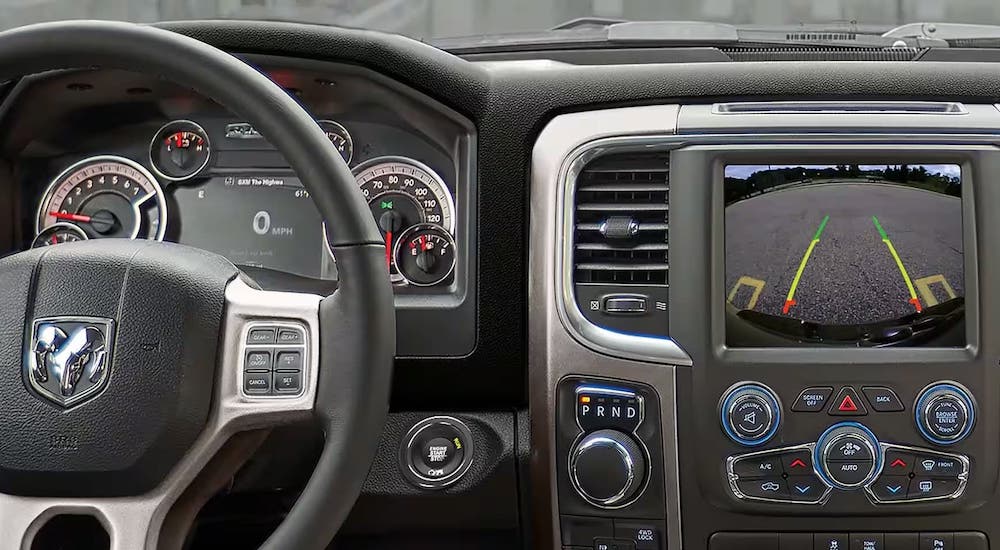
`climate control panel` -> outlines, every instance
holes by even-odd
[[[908,407],[892,388],[885,386],[860,386],[860,393],[853,384],[837,388],[830,386],[814,386],[803,389],[791,403],[789,410],[794,413],[825,413],[830,422],[817,429],[818,434],[802,442],[759,451],[731,454],[724,462],[730,493],[739,500],[794,505],[823,505],[837,492],[862,491],[872,505],[882,505],[946,501],[962,497],[970,478],[970,458],[967,454],[926,447],[920,443],[881,440],[878,435],[880,427],[893,434],[906,433],[898,425],[908,417],[901,415]],[[924,444],[946,447],[958,444],[971,434],[975,426],[976,404],[970,391],[957,382],[943,381],[930,384],[913,396],[909,430],[924,438]],[[782,403],[777,393],[761,382],[740,382],[727,389],[720,398],[719,410],[721,429],[730,441],[740,447],[760,446],[779,438],[782,433]],[[897,416],[879,417],[879,413],[897,413]]]

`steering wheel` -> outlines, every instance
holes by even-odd
[[[39,24],[0,33],[0,78],[95,66],[154,74],[192,88],[246,119],[284,155],[328,224],[340,278],[338,290],[329,297],[261,290],[225,258],[205,251],[168,243],[108,239],[60,245],[18,253],[0,260],[0,549],[24,549],[47,521],[58,514],[94,515],[107,529],[113,550],[155,548],[167,511],[225,441],[235,433],[315,417],[326,432],[322,456],[292,510],[263,547],[269,549],[322,549],[328,545],[356,500],[374,457],[387,412],[395,343],[393,295],[385,269],[382,238],[345,162],[310,116],[281,88],[237,58],[196,40],[164,30],[126,23],[89,21]]]

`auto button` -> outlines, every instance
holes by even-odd
[[[881,469],[881,456],[877,451],[879,444],[873,433],[864,425],[854,422],[842,422],[827,429],[818,440],[816,449],[819,468],[831,485],[841,490],[852,490],[864,486],[876,477]]]

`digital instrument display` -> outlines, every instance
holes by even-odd
[[[965,293],[961,167],[953,164],[905,164],[883,165],[833,164],[829,165],[725,165],[724,176],[726,344],[731,347],[836,346],[857,347],[921,346],[926,347],[961,347],[965,345],[964,300]]]
[[[324,262],[329,260],[323,237],[322,220],[309,194],[296,177],[287,175],[229,175],[213,177],[198,185],[179,185],[172,191],[178,210],[184,214],[179,224],[178,242],[217,253],[224,256],[237,265],[269,268],[308,277],[318,278],[322,275]]]

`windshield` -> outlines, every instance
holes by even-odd
[[[9,28],[36,22],[69,19],[109,19],[139,22],[197,19],[252,19],[297,21],[391,31],[430,41],[440,38],[543,31],[579,18],[603,18],[617,20],[679,20],[712,21],[742,25],[780,26],[806,24],[849,30],[886,30],[905,23],[926,21],[992,24],[1000,23],[1000,2],[976,0],[783,0],[0,0],[0,28]]]

